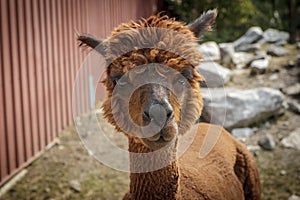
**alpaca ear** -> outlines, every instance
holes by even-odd
[[[192,23],[188,24],[189,29],[194,33],[196,37],[199,37],[203,35],[206,31],[210,31],[212,30],[212,26],[214,23],[217,16],[217,9],[213,9],[203,13],[201,16],[194,21]]]
[[[84,46],[82,45],[88,46],[99,52],[99,53],[103,55],[105,54],[105,50],[103,42],[95,36],[90,34],[76,32],[77,36],[77,40],[80,41],[80,45],[78,46]]]

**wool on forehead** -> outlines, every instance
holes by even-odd
[[[197,39],[194,35],[184,23],[176,21],[172,17],[171,19],[166,16],[155,15],[137,22],[130,21],[129,23],[124,23],[115,28],[112,32],[110,37],[107,38],[104,42],[106,45],[106,54],[105,56],[110,65],[113,61],[119,67],[132,68],[138,65],[150,63],[159,63],[176,68],[189,64],[193,66],[197,66],[201,58],[198,50]],[[124,57],[121,60],[120,57]]]

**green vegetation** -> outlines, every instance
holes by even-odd
[[[297,9],[291,9],[293,4],[297,8],[297,3],[293,0],[284,1],[278,0],[232,0],[228,1],[216,0],[164,0],[161,10],[167,10],[167,14],[172,17],[175,17],[180,20],[189,22],[198,17],[201,12],[210,9],[217,8],[219,12],[218,18],[214,32],[207,34],[204,40],[214,40],[218,42],[229,42],[234,40],[246,32],[249,27],[254,26],[259,26],[264,29],[271,27],[291,32],[291,26],[297,26],[296,19],[291,18],[292,14]],[[290,18],[294,22],[292,24]]]

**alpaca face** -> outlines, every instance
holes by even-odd
[[[131,95],[129,103],[129,114],[133,122],[139,126],[143,127],[138,134],[137,141],[145,145],[153,150],[159,149],[175,139],[178,135],[181,119],[186,116],[181,116],[183,107],[187,100],[188,92],[190,89],[190,85],[188,79],[192,77],[192,69],[186,68],[180,72],[176,71],[171,68],[153,64],[154,65],[145,65],[139,67],[139,74],[132,75],[136,71],[135,69],[129,72],[129,76],[133,76],[129,86],[137,85],[141,85],[140,87],[136,87],[136,89]],[[141,69],[145,71],[141,74]],[[190,70],[190,74],[186,72]],[[201,98],[196,100],[198,102]]]

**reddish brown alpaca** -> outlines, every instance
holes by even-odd
[[[187,25],[164,16],[152,16],[137,23],[131,22],[121,25],[114,30],[108,39],[101,41],[95,37],[87,34],[81,34],[78,38],[81,42],[95,49],[105,57],[108,63],[107,72],[107,78],[103,81],[107,88],[108,96],[103,105],[105,116],[111,124],[115,126],[117,130],[122,131],[128,138],[130,152],[141,153],[149,153],[168,145],[170,146],[158,156],[146,162],[150,165],[167,161],[168,165],[156,171],[130,174],[130,189],[123,199],[209,199],[213,200],[224,199],[240,200],[245,199],[260,199],[260,183],[257,168],[254,160],[243,144],[239,142],[221,127],[204,123],[199,124],[195,139],[187,151],[177,160],[173,160],[176,156],[178,135],[183,134],[192,127],[201,113],[203,105],[198,82],[203,80],[195,69],[201,57],[196,46],[197,40],[205,31],[210,30],[217,14],[216,9],[205,13],[191,24]],[[159,133],[148,138],[133,137],[130,133],[133,128],[127,125],[122,104],[126,101],[119,95],[117,100],[112,104],[113,91],[121,77],[135,67],[152,63],[159,63],[174,69],[185,77],[191,87],[181,95],[175,96],[169,93],[168,89],[160,85],[152,84],[145,85],[137,89],[130,98],[129,109],[130,116],[137,125],[144,125],[162,115],[162,113],[151,115],[151,109],[158,105],[163,108],[167,119]],[[199,158],[199,151],[208,129],[213,132],[221,132],[221,136],[212,150],[205,158]],[[171,38],[169,33],[158,35],[157,31],[143,30],[148,27],[156,27],[181,33]],[[142,165],[144,161],[130,157],[131,170]],[[154,48],[135,49],[133,45],[139,45],[147,42],[153,44]],[[130,46],[133,50],[124,54],[124,50]],[[128,77],[127,84],[132,83],[135,79]],[[176,79],[175,85],[183,82]],[[159,74],[159,68],[154,68],[157,72]],[[182,111],[185,117],[181,119]],[[170,48],[173,52],[166,50]],[[174,77],[168,77],[173,80]]]

